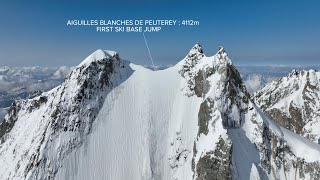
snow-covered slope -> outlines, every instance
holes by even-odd
[[[313,141],[319,144],[320,140],[320,72],[312,70],[306,71],[297,71],[293,70],[289,75],[269,84],[261,90],[254,94],[254,100],[261,108],[267,112],[279,123],[284,127]]]
[[[284,179],[319,179],[319,145],[305,139],[281,127],[250,101],[250,97],[239,74],[222,47],[213,57],[206,57],[200,45],[196,44],[185,58],[176,65],[163,70],[155,71],[121,60],[116,52],[97,50],[68,75],[64,83],[56,88],[33,99],[17,101],[11,108],[0,128],[1,143],[0,148],[0,179],[150,179]],[[294,147],[298,142],[301,147]]]
[[[73,150],[81,145],[86,135],[90,133],[92,129],[92,124],[99,111],[108,92],[118,85],[132,73],[128,67],[128,63],[120,60],[119,56],[116,54],[111,57],[98,57],[102,59],[93,59],[90,65],[79,66],[69,74],[63,84],[33,99],[18,101],[12,105],[4,121],[0,126],[0,133],[1,141],[0,153],[2,165],[0,169],[0,179],[24,179],[35,179],[33,178],[44,179],[54,177],[63,159]],[[99,50],[93,53],[98,53],[103,50]]]

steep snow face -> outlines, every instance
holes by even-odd
[[[298,136],[280,126],[258,108],[250,99],[241,77],[222,46],[214,56],[206,57],[200,45],[196,44],[185,58],[176,65],[164,70],[155,71],[121,60],[118,54],[100,50],[95,52],[69,74],[65,82],[60,86],[33,99],[18,101],[12,106],[4,122],[0,126],[0,159],[4,166],[0,166],[0,179],[147,179],[299,179],[315,179],[320,178],[319,158],[309,158],[319,156],[319,145]],[[295,147],[296,142],[305,149]]]
[[[320,73],[313,70],[307,71],[294,71],[287,76],[282,78],[267,85],[266,87],[254,94],[254,101],[265,111],[269,114],[279,123],[290,130],[315,142],[320,143],[320,87],[319,83],[320,77]]]
[[[181,92],[182,79],[177,72],[176,67],[171,68],[164,71],[158,71],[154,72],[145,68],[131,64],[130,66],[134,72],[130,78],[110,92],[104,102],[103,106],[96,119],[93,128],[93,132],[88,138],[87,143],[68,157],[63,164],[64,168],[57,175],[57,179],[168,179],[172,178],[172,168],[177,170],[178,176],[181,178],[193,177],[190,168],[192,146],[196,131],[197,125],[195,120],[199,106],[199,101],[196,97],[190,98],[184,96]]]
[[[67,77],[63,84],[33,99],[17,101],[11,107],[4,121],[0,126],[0,136],[1,140],[0,151],[0,157],[2,164],[0,170],[0,179],[49,179],[55,177],[63,159],[73,150],[82,145],[87,134],[92,133],[92,124],[100,109],[107,94],[115,87],[120,84],[133,73],[127,62],[122,61],[116,53],[114,56],[101,59],[93,59],[89,65],[83,64],[72,71]],[[89,57],[97,57],[96,52]]]

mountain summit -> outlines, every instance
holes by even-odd
[[[319,179],[320,146],[280,126],[267,116],[252,102],[239,73],[225,52],[224,48],[220,48],[214,56],[208,57],[204,54],[200,44],[196,44],[184,59],[174,66],[160,71],[153,71],[138,65],[122,60],[116,52],[99,50],[91,55],[69,74],[63,83],[52,90],[32,99],[16,101],[0,127],[1,137],[0,154],[0,177],[4,179],[141,179],[274,179]]]
[[[273,82],[254,94],[254,100],[264,111],[268,113],[280,124],[290,130],[302,136],[320,144],[320,95],[320,72],[313,70],[305,71],[307,70],[298,71],[294,70],[285,77]]]
[[[90,55],[84,60],[80,63],[78,67],[86,65],[88,66],[89,65],[93,62],[103,59],[108,59],[113,57],[118,56],[118,53],[114,51],[104,50],[99,49],[97,50]]]
[[[198,43],[196,43],[192,48],[188,54],[187,57],[190,59],[198,60],[202,58],[204,54],[203,55],[203,50],[200,44]]]

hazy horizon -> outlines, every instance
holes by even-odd
[[[288,1],[278,1],[274,0],[265,2],[213,1],[200,3],[195,1],[183,2],[166,0],[159,2],[138,1],[134,2],[120,1],[115,2],[95,1],[72,1],[64,2],[38,1],[32,0],[27,2],[18,0],[1,2],[0,11],[0,21],[1,25],[0,32],[0,66],[74,66],[78,64],[96,49],[105,49],[117,51],[123,59],[127,59],[136,64],[150,65],[149,56],[145,44],[142,33],[98,33],[90,28],[66,27],[67,20],[72,19],[176,19],[180,20],[191,19],[199,21],[200,26],[184,27],[186,26],[165,27],[161,32],[145,34],[155,63],[163,65],[174,64],[183,58],[196,42],[200,42],[207,56],[213,55],[218,49],[220,45],[225,47],[233,63],[242,65],[249,64],[285,64],[308,65],[319,64],[320,56],[319,44],[320,40],[320,26],[318,22],[320,15],[320,2],[316,1],[303,2],[298,0]]]

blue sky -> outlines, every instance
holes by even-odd
[[[0,6],[0,66],[6,65],[11,66],[46,66],[77,65],[87,56],[97,49],[108,49],[118,51],[120,56],[135,63],[146,65],[150,64],[146,47],[141,33],[97,33],[92,27],[78,28],[66,27],[67,19],[192,19],[200,21],[200,26],[194,27],[167,27],[158,33],[147,33],[146,35],[155,64],[161,65],[174,64],[183,58],[194,44],[198,41],[202,45],[206,54],[211,55],[215,53],[220,45],[225,47],[229,55],[236,64],[247,65],[301,64],[306,65],[320,64],[320,2],[316,0],[305,1],[299,0],[282,0],[256,1],[252,0],[240,1],[175,1],[171,0],[157,1],[146,1],[142,0],[134,1],[72,1],[21,1],[14,0],[10,1],[1,1]]]

